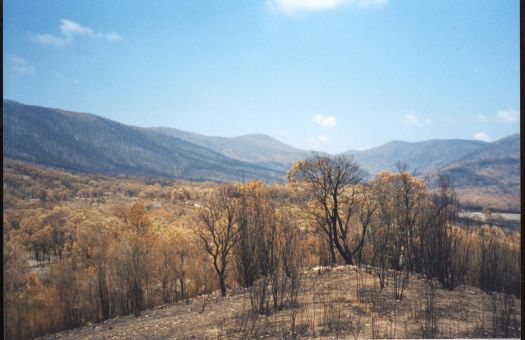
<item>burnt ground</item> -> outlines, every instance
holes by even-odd
[[[228,297],[222,298],[216,293],[144,311],[138,319],[132,315],[118,317],[99,323],[43,337],[43,339],[67,338],[72,339],[149,339],[282,338],[352,338],[470,338],[521,337],[521,299],[494,293],[488,294],[474,287],[461,286],[452,291],[441,289],[429,290],[426,280],[412,276],[401,301],[394,299],[392,283],[381,291],[376,277],[371,270],[350,266],[331,268],[305,270],[297,304],[267,315],[255,315],[251,310],[248,290],[230,291]]]

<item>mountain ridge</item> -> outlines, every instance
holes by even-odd
[[[432,139],[418,142],[392,141],[376,147],[356,153],[352,151],[346,151],[345,154],[351,154],[360,165],[366,170],[373,174],[386,170],[395,171],[397,161],[408,163],[409,169],[416,172],[425,173],[432,169],[446,164],[459,159],[473,151],[478,150],[489,144],[485,142],[459,139]],[[455,154],[451,153],[450,150],[455,150]]]
[[[310,151],[298,149],[283,143],[270,136],[256,133],[232,137],[208,136],[204,135],[172,128],[160,127],[144,128],[154,132],[173,136],[204,147],[212,149],[229,157],[271,168],[280,171],[287,171],[295,161],[305,158],[311,155]]]
[[[211,180],[216,181],[260,179],[272,182],[285,180],[286,173],[293,163],[311,156],[312,152],[287,145],[270,136],[256,133],[233,137],[206,136],[173,128],[159,127],[138,127],[124,124],[96,115],[24,104],[4,99],[4,157],[80,172],[165,177],[201,181]],[[417,175],[435,179],[439,173],[449,174],[460,191],[464,191],[474,205],[485,205],[493,196],[505,203],[503,209],[519,210],[520,164],[520,134],[516,133],[491,143],[458,139],[434,139],[417,142],[394,141],[366,150],[348,150],[346,154],[351,154],[364,171],[369,173],[368,179],[383,170],[396,171],[396,162],[406,162],[409,169]],[[477,193],[483,193],[487,198],[484,202],[475,200]]]
[[[13,158],[76,171],[97,172],[112,174],[152,175],[195,180],[225,180],[258,178],[268,180],[276,180],[283,176],[280,172],[233,159],[219,153],[174,137],[161,138],[144,132],[143,128],[133,127],[94,115],[27,105],[4,100],[4,156]]]

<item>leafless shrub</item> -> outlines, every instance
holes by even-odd
[[[255,338],[259,335],[260,329],[259,318],[257,314],[250,311],[240,314],[236,319],[237,325],[235,332],[241,339],[250,339]]]
[[[403,262],[405,258],[401,256],[400,260],[401,264],[400,266],[400,270],[390,270],[389,273],[390,280],[394,295],[394,299],[400,300],[403,298],[403,294],[405,289],[409,282],[410,275],[410,271],[408,269],[408,265]]]
[[[437,309],[437,303],[436,301],[437,297],[435,284],[431,280],[427,280],[427,283],[425,287],[424,300],[425,307],[424,312],[424,318],[423,323],[421,329],[421,336],[424,338],[434,338],[439,337],[440,333],[439,326],[439,313]]]
[[[260,314],[267,314],[271,312],[270,305],[270,298],[271,298],[269,290],[270,280],[270,276],[263,276],[253,283],[252,287],[250,287],[249,292],[250,301],[253,312]]]
[[[423,270],[428,279],[436,278],[441,283],[444,288],[452,290],[460,284],[463,283],[468,270],[470,257],[470,243],[469,234],[454,226],[456,225],[459,208],[458,202],[450,178],[442,175],[439,180],[440,184],[438,192],[431,195],[431,201],[428,205],[427,220],[424,226],[423,231],[420,235],[420,241],[422,253],[421,259]]]
[[[348,321],[344,317],[341,306],[339,304],[331,302],[326,302],[322,304],[322,321],[320,325],[324,327],[323,334],[335,334],[337,338],[343,330],[347,329]]]
[[[520,336],[519,320],[517,320],[515,316],[516,312],[516,304],[515,299],[512,295],[506,294],[495,294],[492,298],[492,337],[499,337],[512,338]]]

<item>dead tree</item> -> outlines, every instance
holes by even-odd
[[[311,159],[297,162],[289,173],[289,181],[303,181],[309,186],[311,195],[318,209],[313,209],[311,213],[317,221],[328,240],[332,266],[336,264],[336,250],[344,260],[345,264],[353,264],[355,255],[359,252],[363,245],[367,226],[356,222],[355,216],[358,216],[358,202],[362,193],[358,187],[362,179],[362,171],[350,155],[324,156],[316,155]],[[358,225],[361,230],[361,237],[354,243],[350,238],[350,231]]]
[[[230,258],[231,253],[237,234],[236,225],[238,218],[238,206],[234,187],[230,185],[223,185],[204,203],[203,207],[199,212],[200,227],[197,234],[201,240],[205,250],[211,257],[213,266],[219,278],[219,282],[222,296],[226,296],[226,271]]]

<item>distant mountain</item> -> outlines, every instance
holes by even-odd
[[[410,170],[420,176],[429,177],[431,184],[435,184],[439,174],[446,174],[450,176],[457,189],[461,201],[468,207],[477,209],[487,207],[499,210],[520,211],[520,134],[515,134],[491,143],[469,140],[452,139],[448,140],[431,140],[413,143],[394,141],[375,148],[359,152],[348,151],[362,167],[370,173],[375,174],[383,170],[396,171],[396,163],[400,161],[405,162]]]
[[[409,169],[417,174],[423,174],[457,160],[475,151],[485,148],[489,143],[477,141],[456,139],[449,140],[432,140],[410,143],[411,142],[393,141],[388,143],[374,148],[358,152],[351,150],[345,153],[353,155],[355,160],[368,172],[375,174],[383,170],[395,171],[397,161],[405,162],[408,165]]]
[[[22,104],[4,99],[4,157],[81,172],[151,176],[197,180],[210,180],[217,181],[251,179],[255,178],[270,181],[284,180],[286,172],[295,161],[311,157],[311,152],[294,148],[265,135],[255,134],[229,138],[206,136],[171,128],[143,128],[126,125],[94,115]],[[395,141],[364,151],[349,150],[345,153],[352,155],[370,177],[382,170],[396,170],[396,162],[401,161],[407,163],[409,170],[420,176],[425,176],[435,181],[439,173],[449,174],[457,187],[462,201],[473,207],[489,207],[515,211],[520,209],[520,135],[516,134],[491,143],[459,139],[422,141],[414,143]]]
[[[474,207],[491,207],[511,211],[520,211],[520,134],[515,134],[489,144],[484,148],[471,153],[457,161],[436,169],[434,173],[446,173],[453,179],[458,191],[463,197],[463,201],[468,202]]]
[[[311,157],[311,152],[294,148],[279,141],[269,136],[261,134],[252,134],[230,138],[224,137],[207,136],[171,128],[159,128],[148,128],[153,133],[175,137],[200,146],[208,148],[231,158],[259,165],[281,171],[287,171],[295,161]]]
[[[195,180],[236,180],[256,178],[273,181],[284,177],[284,172],[232,158],[213,150],[176,137],[146,129],[121,124],[95,115],[27,105],[5,100],[3,109],[4,119],[4,156],[25,161],[76,171],[97,173],[157,176]]]
[[[515,134],[489,144],[484,148],[471,153],[467,155],[460,160],[448,164],[437,170],[448,173],[456,179],[456,184],[463,187],[470,186],[491,185],[495,184],[516,185],[519,190],[520,168],[520,134]]]

